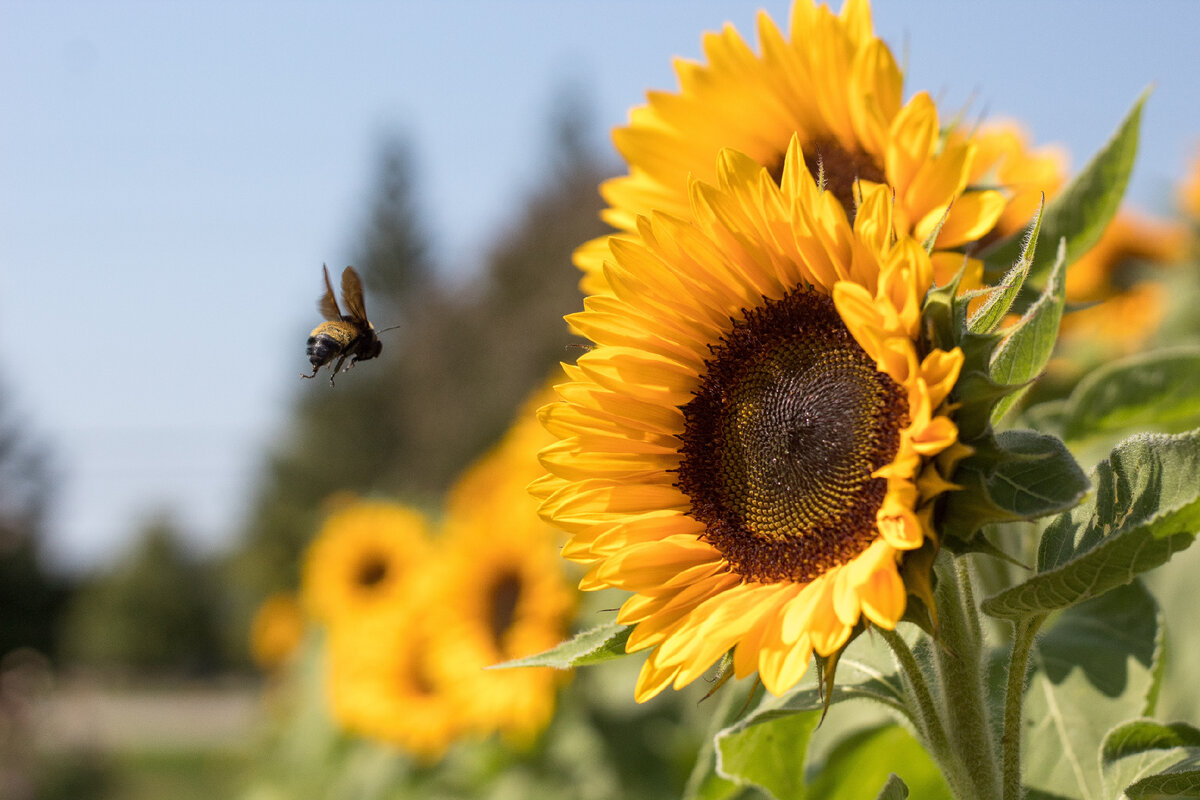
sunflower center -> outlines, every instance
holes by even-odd
[[[884,170],[871,155],[861,150],[846,150],[835,138],[821,138],[804,145],[805,163],[813,177],[822,176],[824,189],[835,196],[851,219],[857,206],[854,184],[859,179],[880,183],[887,182]],[[769,171],[778,183],[781,179],[783,166],[783,156]]]
[[[503,638],[515,620],[517,607],[521,593],[521,577],[513,571],[501,576],[494,584],[490,595],[491,601],[491,631],[494,642],[498,650],[503,650]]]
[[[357,584],[364,588],[373,588],[384,580],[388,573],[388,565],[386,559],[378,555],[372,554],[366,556],[359,562],[355,578]]]
[[[705,539],[720,551],[736,572],[749,580],[806,582],[860,554],[876,537],[875,518],[887,492],[887,481],[871,474],[891,462],[899,448],[900,430],[908,424],[907,398],[901,387],[876,367],[848,331],[829,298],[806,288],[748,312],[713,349],[696,395],[684,408],[685,426],[677,486],[691,499],[691,514],[706,525]]]

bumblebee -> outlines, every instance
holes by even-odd
[[[313,367],[312,374],[301,374],[301,378],[314,378],[321,367],[337,359],[330,376],[331,387],[346,358],[353,358],[345,368],[346,372],[358,362],[379,356],[382,346],[371,323],[366,318],[361,281],[353,267],[346,267],[342,275],[341,285],[342,305],[347,313],[341,313],[330,280],[327,268],[323,266],[325,291],[318,301],[318,308],[326,320],[312,331],[307,341],[307,355]]]

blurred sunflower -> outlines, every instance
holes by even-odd
[[[498,731],[514,744],[527,744],[548,724],[554,711],[556,689],[570,674],[549,668],[486,670],[490,666],[550,649],[565,638],[576,606],[576,594],[559,557],[560,533],[541,519],[526,486],[543,472],[534,454],[553,439],[538,422],[532,405],[523,412],[502,442],[465,472],[451,492],[444,526],[436,619],[442,646],[435,657],[441,676],[459,697],[476,732]],[[538,393],[537,406],[551,399],[550,391]]]
[[[429,550],[429,529],[425,517],[419,512],[395,503],[368,501],[350,501],[331,512],[306,554],[303,569],[301,590],[304,606],[315,620],[328,624],[357,618],[364,614],[402,604],[413,592],[412,582],[408,577],[414,566],[422,564]]]
[[[731,648],[736,677],[757,672],[768,690],[778,695],[799,680],[813,651],[826,656],[842,648],[860,623],[894,628],[906,608],[906,589],[897,564],[932,536],[932,500],[951,486],[944,477],[964,451],[945,403],[962,366],[962,351],[925,351],[918,342],[922,301],[932,281],[931,260],[917,241],[896,234],[892,189],[865,181],[852,228],[838,191],[818,187],[801,137],[795,136],[779,165],[763,166],[762,155],[721,151],[713,184],[691,180],[689,218],[659,212],[637,221],[638,238],[613,238],[603,272],[612,293],[590,297],[570,322],[598,345],[566,368],[569,380],[539,415],[560,441],[541,453],[549,475],[534,484],[544,517],[572,534],[563,555],[591,566],[580,588],[618,587],[632,592],[617,619],[633,626],[627,650],[652,649],[635,688],[638,701],[694,680]],[[819,53],[863,35],[865,6],[851,2],[842,21],[825,20],[834,39],[812,36]],[[811,15],[797,12],[802,32]]]
[[[846,0],[839,15],[808,0],[796,0],[791,9],[789,41],[764,11],[757,18],[761,55],[751,49],[732,26],[703,38],[706,63],[678,60],[675,65],[680,84],[679,92],[649,92],[647,105],[632,110],[629,125],[614,131],[615,146],[629,164],[629,174],[609,180],[600,189],[610,206],[604,218],[621,232],[634,233],[637,218],[656,210],[685,217],[689,209],[688,176],[712,184],[715,155],[726,146],[744,153],[778,180],[789,141],[798,136],[810,169],[850,215],[856,204],[855,186],[889,185],[894,191],[893,223],[896,230],[922,241],[936,232],[938,249],[948,250],[981,238],[992,229],[1005,210],[1006,196],[998,190],[971,186],[976,146],[969,135],[944,136],[937,109],[928,93],[918,93],[905,104],[902,100],[902,74],[888,47],[874,35],[868,1]],[[585,274],[584,289],[588,294],[603,291],[603,245],[597,241],[579,248],[574,259]]]
[[[299,645],[304,635],[306,622],[302,608],[296,596],[291,593],[276,593],[265,599],[257,610],[251,622],[250,637],[250,654],[255,663],[264,670],[273,670],[284,664]]]
[[[393,607],[328,630],[326,688],[331,713],[339,725],[347,731],[395,746],[425,762],[437,761],[464,730],[464,715],[430,663],[436,646],[426,604]]]
[[[1064,316],[1061,325],[1064,344],[1082,344],[1105,353],[1129,354],[1140,348],[1157,329],[1167,305],[1166,289],[1151,270],[1179,261],[1185,256],[1186,232],[1178,225],[1145,218],[1125,209],[1113,219],[1095,245],[1070,266],[1066,278],[1066,296],[1068,303],[1089,306]]]

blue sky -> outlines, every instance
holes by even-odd
[[[730,21],[751,38],[756,8],[786,20],[787,2],[454,2],[0,2],[0,379],[34,432],[54,447],[59,486],[48,547],[55,562],[75,567],[111,559],[146,513],[171,508],[201,547],[226,544],[249,498],[262,449],[282,430],[286,410],[298,393],[329,388],[298,379],[321,266],[350,263],[381,137],[391,130],[407,135],[419,159],[418,191],[439,262],[465,280],[482,247],[516,212],[510,197],[537,183],[549,107],[567,82],[591,92],[598,143],[651,88],[675,88],[671,57],[699,57],[701,33]],[[1130,199],[1145,210],[1168,212],[1170,190],[1200,144],[1200,90],[1193,59],[1200,4],[1087,2],[962,4],[885,1],[875,7],[876,28],[907,66],[906,91],[930,90],[946,110],[963,107],[1024,121],[1037,141],[1064,144],[1077,168],[1102,144],[1142,89],[1153,82]]]

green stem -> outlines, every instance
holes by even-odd
[[[970,797],[980,800],[999,800],[1001,793],[1001,774],[985,685],[986,652],[968,564],[965,558],[954,558],[952,570],[944,561],[940,572],[939,592],[940,646],[935,649],[934,665],[953,737],[951,744],[958,757],[966,766],[973,790]]]
[[[938,707],[920,664],[906,641],[897,632],[880,629],[882,638],[896,656],[909,696],[913,702],[912,715],[920,736],[942,770],[948,784],[956,797],[969,798],[973,796],[973,785],[965,765],[952,748]]]
[[[1045,615],[1036,615],[1015,623],[1015,627],[1006,688],[1003,731],[1001,739],[1002,759],[1003,800],[1021,800],[1021,726],[1025,679],[1027,674],[1029,658],[1036,633],[1045,619]]]

